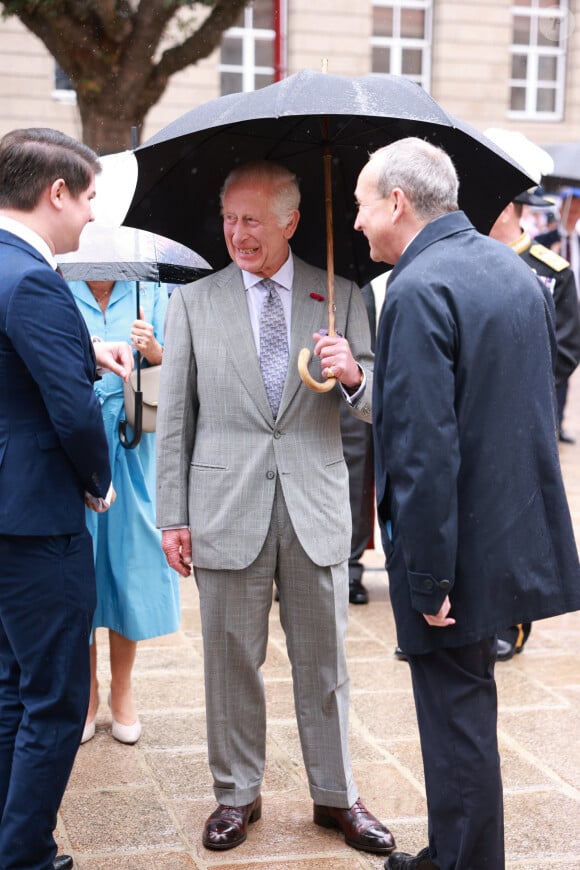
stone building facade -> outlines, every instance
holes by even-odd
[[[352,75],[388,72],[406,75],[420,83],[447,110],[481,130],[494,126],[518,130],[538,144],[580,140],[580,0],[446,0],[257,0],[253,0],[214,55],[174,76],[164,96],[148,115],[142,141],[194,106],[232,90],[251,89],[303,68],[320,69],[325,62],[330,73]],[[0,19],[0,134],[18,126],[53,126],[81,139],[81,128],[73,90],[59,81],[55,63],[41,42],[13,18]]]

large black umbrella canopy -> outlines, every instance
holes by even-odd
[[[514,196],[534,183],[514,161],[474,128],[452,117],[418,85],[398,76],[345,77],[305,70],[255,92],[228,95],[201,105],[172,122],[136,150],[138,182],[124,223],[171,237],[197,251],[217,269],[230,262],[223,237],[218,194],[230,169],[249,160],[268,159],[282,163],[298,175],[302,194],[300,223],[291,244],[295,253],[313,265],[327,268],[325,201],[323,155],[328,149],[331,153],[334,253],[334,272],[363,284],[384,271],[385,265],[371,262],[366,238],[352,228],[355,217],[354,191],[358,175],[371,152],[400,138],[416,135],[444,148],[453,159],[460,178],[460,205],[481,232],[488,232],[500,211]]]

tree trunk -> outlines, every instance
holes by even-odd
[[[173,75],[209,56],[220,44],[224,31],[234,24],[248,0],[85,0],[77,2],[70,0],[0,0],[0,13],[16,15],[45,45],[71,80],[76,90],[83,131],[83,141],[101,155],[132,148],[132,126],[137,128],[139,142],[144,120],[149,111],[160,99]],[[174,41],[168,39],[167,34],[173,34]]]
[[[100,112],[93,102],[88,106],[83,106],[79,99],[79,109],[81,117],[83,134],[83,142],[93,149],[100,156],[125,150],[130,150],[134,145],[132,133],[132,128],[137,127],[137,145],[141,140],[141,132],[144,120],[140,114],[135,113],[135,117],[127,117],[127,106],[125,105],[124,117],[119,117],[108,111]]]

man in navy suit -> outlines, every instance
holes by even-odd
[[[0,139],[0,440],[0,867],[4,870],[62,870],[73,865],[70,856],[57,856],[53,834],[58,810],[80,741],[89,698],[89,638],[95,595],[92,543],[85,525],[85,503],[97,511],[107,510],[114,497],[100,406],[93,389],[98,366],[90,336],[65,281],[56,271],[55,255],[78,248],[80,232],[92,216],[91,202],[99,159],[89,148],[56,131],[45,129],[14,130]],[[130,372],[130,347],[102,342],[98,346],[97,360],[126,378]]]
[[[389,870],[500,870],[505,867],[502,789],[497,737],[497,697],[494,673],[496,634],[507,625],[533,621],[580,608],[580,567],[559,464],[552,359],[556,349],[549,298],[530,268],[505,245],[477,232],[457,204],[458,177],[447,154],[420,139],[403,139],[374,153],[358,178],[356,228],[366,233],[372,260],[394,264],[378,328],[373,399],[377,505],[399,644],[409,660],[421,743],[427,800],[429,845],[414,856],[396,851],[385,862]]]

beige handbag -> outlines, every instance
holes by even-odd
[[[142,394],[142,432],[155,432],[156,424],[161,365],[157,365],[140,369],[140,383]],[[124,383],[125,416],[128,424],[133,428],[135,423],[135,392],[137,388],[137,372],[133,371],[128,382]]]

